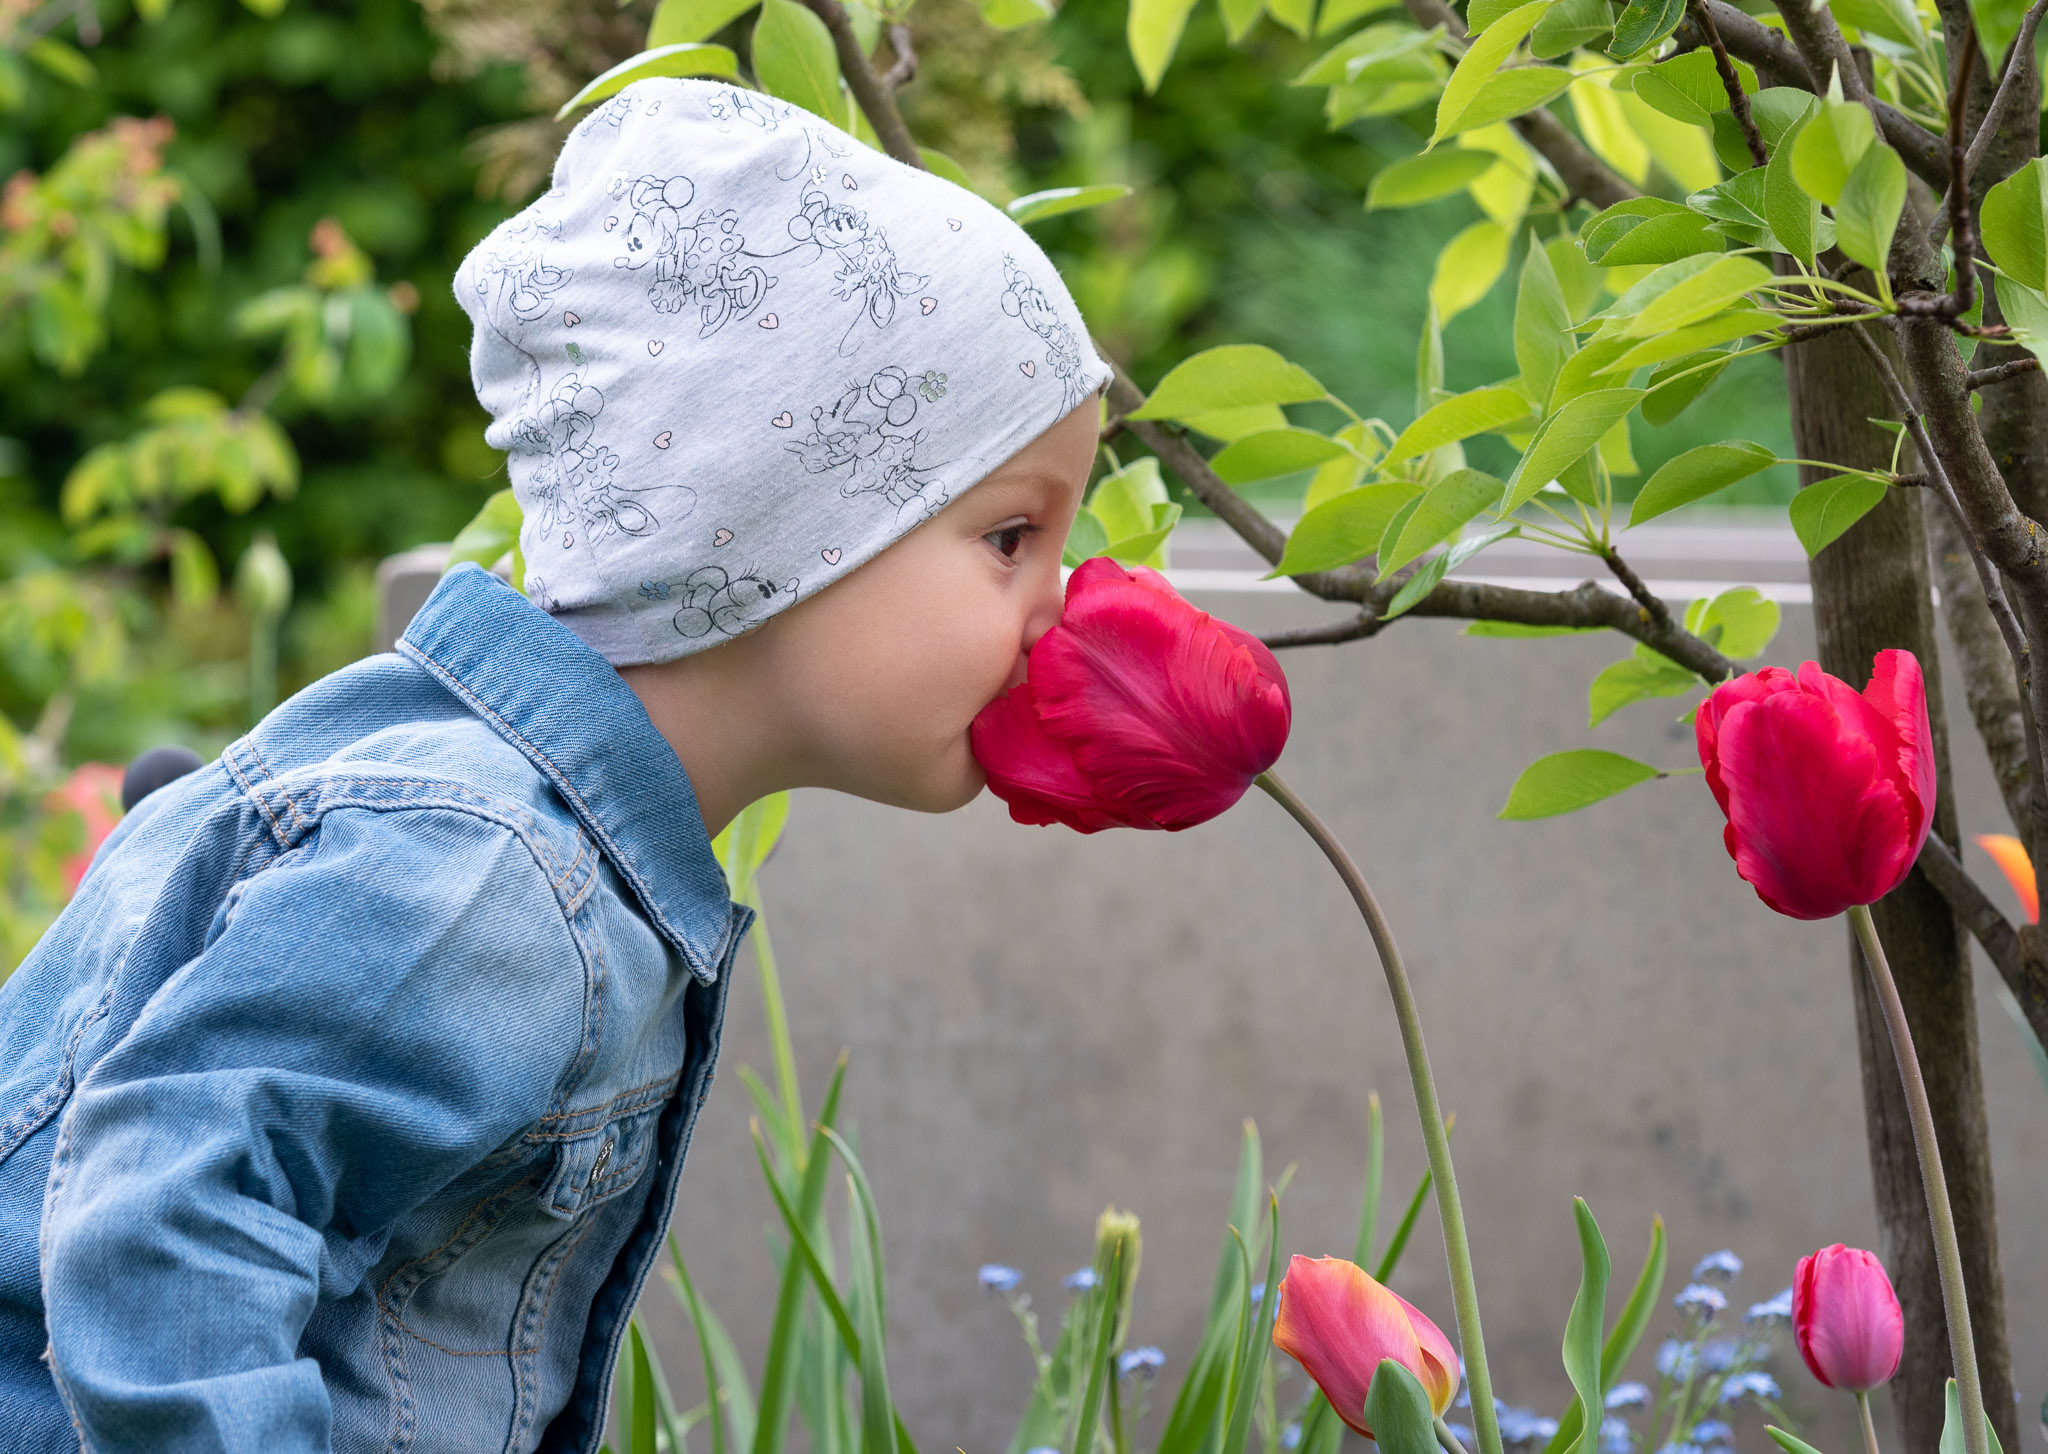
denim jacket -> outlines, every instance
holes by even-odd
[[[611,666],[551,618],[490,575],[466,565],[443,579],[398,646],[308,686],[207,766],[144,799],[102,846],[77,895],[0,993],[0,1449],[104,1454],[593,1451],[600,1442],[615,1350],[666,1231],[678,1171],[713,1070],[731,962],[753,912],[732,902],[681,763]]]

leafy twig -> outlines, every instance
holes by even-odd
[[[1965,377],[1965,387],[1972,392],[2030,373],[2039,371],[2041,367],[2039,359],[2031,355],[1977,370],[1972,370]]]
[[[1748,99],[1711,12],[1703,0],[1689,0],[1690,9],[1713,55],[1717,71],[1730,101],[1730,105],[1754,164],[1760,168],[1768,164],[1768,153],[1753,116]]]
[[[803,0],[804,4],[824,22],[833,39],[840,66],[856,102],[888,154],[907,165],[922,168],[924,164],[915,143],[896,106],[891,86],[875,71],[854,30],[848,12],[840,0]],[[899,47],[899,67],[903,52]]]

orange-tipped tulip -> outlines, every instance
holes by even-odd
[[[1978,836],[1975,841],[1993,860],[2013,888],[2028,923],[2039,923],[2039,904],[2035,870],[2024,847],[2015,836],[1998,834]]]
[[[1311,1259],[1294,1255],[1281,1285],[1273,1338],[1275,1346],[1298,1361],[1318,1385],[1344,1423],[1361,1436],[1374,1437],[1363,1412],[1372,1379],[1382,1360],[1391,1358],[1415,1375],[1438,1416],[1449,1407],[1459,1384],[1459,1359],[1451,1342],[1430,1319],[1352,1262],[1336,1258]]]

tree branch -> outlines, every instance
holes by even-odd
[[[1541,108],[1512,119],[1513,128],[1529,145],[1547,159],[1568,188],[1567,207],[1571,199],[1582,199],[1601,210],[1642,194],[1594,154],[1550,111]]]
[[[1956,651],[1970,714],[1991,765],[2005,808],[2016,832],[2026,836],[2032,831],[2030,750],[2023,703],[2010,651],[1991,613],[1961,525],[1947,510],[1936,510],[1925,515],[1932,565],[1940,595],[1940,609]]]
[[[1696,21],[1713,56],[1717,70],[1754,165],[1760,167],[1768,165],[1768,153],[1754,119],[1748,100],[1711,11],[1702,0],[1689,0],[1689,12]]]
[[[1958,920],[1968,928],[2020,1004],[2033,1034],[2048,1046],[2048,964],[2042,960],[2039,931],[2030,925],[2016,930],[1977,884],[1938,833],[1930,833],[1915,866],[1948,903]]]
[[[2023,358],[2013,359],[1987,368],[1972,370],[1965,375],[1965,386],[1973,392],[2023,375],[2040,371],[2041,365],[2038,358],[2031,355]]]
[[[874,131],[884,150],[898,161],[922,169],[924,165],[915,142],[896,107],[891,88],[874,69],[855,32],[842,0],[801,0],[825,24],[832,37],[841,68],[855,100]]]
[[[2048,0],[2036,0],[2026,12],[2018,33],[2007,55],[2004,73],[1967,152],[1964,168],[1965,184],[1973,176],[2003,124],[2004,115],[2016,97],[2025,87],[2026,74],[2035,65],[2034,36],[2048,7]]]

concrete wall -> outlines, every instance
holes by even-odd
[[[1169,1393],[1190,1355],[1221,1239],[1240,1122],[1259,1122],[1271,1173],[1299,1166],[1283,1208],[1288,1251],[1348,1252],[1360,1187],[1367,1091],[1387,1103],[1389,1198],[1404,1198],[1423,1166],[1399,1045],[1369,942],[1338,882],[1301,832],[1256,791],[1220,820],[1180,835],[1018,827],[987,795],[960,813],[932,818],[806,791],[762,883],[811,1106],[839,1049],[852,1052],[846,1098],[885,1216],[892,1382],[922,1448],[999,1451],[1027,1395],[1030,1365],[1001,1301],[975,1287],[978,1263],[1013,1262],[1056,1317],[1060,1276],[1088,1260],[1094,1216],[1111,1201],[1145,1218],[1135,1338],[1165,1347]],[[1544,751],[1599,744],[1674,768],[1697,762],[1680,704],[1644,703],[1586,734],[1585,684],[1622,650],[1614,639],[1468,640],[1455,623],[1408,621],[1372,642],[1288,653],[1297,725],[1279,769],[1352,847],[1384,900],[1412,967],[1444,1101],[1459,1113],[1455,1144],[1500,1396],[1558,1413],[1569,1397],[1557,1349],[1578,1272],[1569,1198],[1585,1195],[1606,1229],[1619,1276],[1633,1276],[1653,1213],[1670,1229],[1673,1272],[1638,1373],[1695,1258],[1731,1246],[1750,1263],[1733,1294],[1738,1307],[1778,1292],[1798,1256],[1828,1242],[1874,1243],[1843,925],[1777,917],[1733,873],[1712,799],[1696,775],[1663,781],[1562,820],[1508,824],[1493,819],[1518,769]],[[775,1279],[763,1231],[775,1218],[752,1155],[738,1065],[769,1069],[756,978],[743,955],[716,1081],[682,1183],[675,1227],[706,1295],[758,1370]],[[1979,964],[1979,999],[2012,1339],[2029,1431],[2048,1379],[2048,1096]],[[1256,630],[1326,619],[1332,609],[1283,591],[1193,591],[1200,606]],[[1825,1449],[1854,1448],[1848,1400],[1817,1387],[1787,1346],[1777,1371]],[[1957,692],[1952,692],[1964,832],[2006,829]],[[1394,1284],[1449,1329],[1453,1326],[1432,1210]],[[695,1348],[665,1293],[647,1303],[668,1368],[694,1388]],[[1813,650],[1810,613],[1787,584],[1787,622],[1770,659],[1793,664]],[[1695,577],[1675,550],[1659,573]]]

